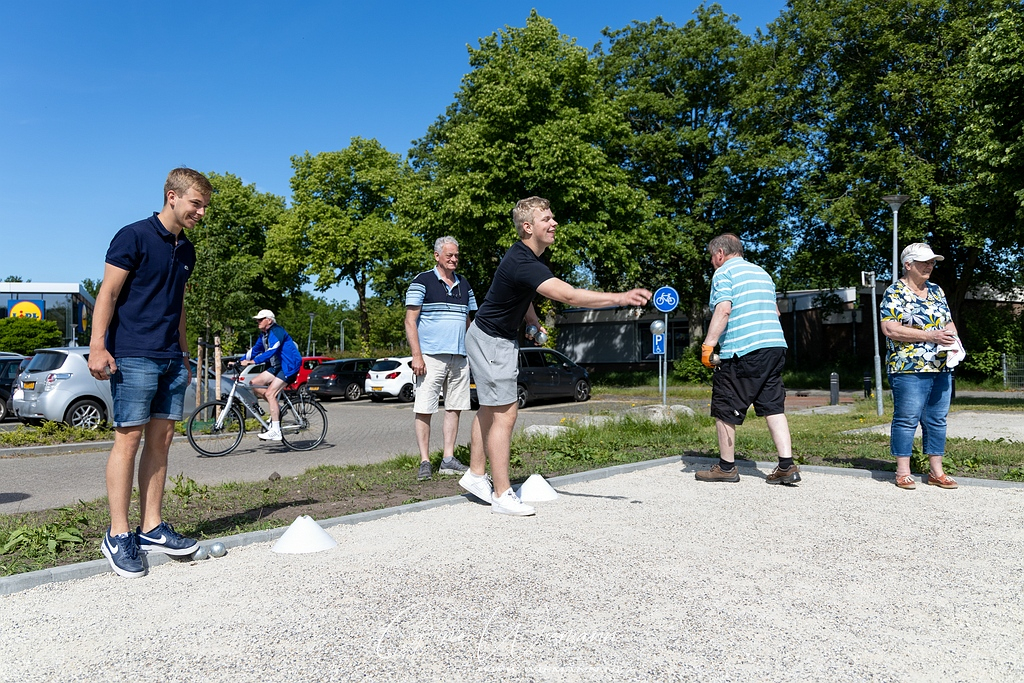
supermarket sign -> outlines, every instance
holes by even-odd
[[[8,300],[7,305],[8,317],[29,318],[39,320],[43,320],[45,305],[44,300]]]

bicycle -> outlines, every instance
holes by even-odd
[[[256,401],[250,402],[236,391],[241,382],[237,364],[232,363],[228,367],[236,370],[228,396],[221,400],[208,401],[197,408],[189,418],[186,427],[186,435],[191,446],[202,455],[216,457],[230,453],[238,447],[247,429],[246,419],[240,406],[266,430],[270,430],[270,423]],[[282,391],[280,397],[282,443],[290,449],[302,451],[313,450],[325,440],[328,422],[326,412],[313,397],[308,398],[295,391]]]

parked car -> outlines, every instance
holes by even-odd
[[[415,396],[411,356],[400,358],[382,358],[377,360],[366,374],[365,385],[365,391],[372,401],[382,401],[387,397],[397,397],[400,402],[412,402]]]
[[[11,400],[12,412],[24,423],[39,424],[45,421],[59,421],[74,426],[93,429],[111,420],[113,408],[109,382],[94,379],[88,369],[89,348],[83,346],[39,349],[20,375]],[[184,414],[188,415],[195,408],[196,366],[193,361],[193,380],[186,390]],[[209,373],[207,382],[213,396],[213,374]],[[230,387],[222,381],[225,393]]]
[[[375,362],[373,358],[357,358],[337,360],[323,363],[309,374],[307,386],[311,394],[321,400],[329,400],[340,396],[352,401],[358,400],[365,394],[364,390],[367,374]]]
[[[112,408],[109,383],[94,379],[88,369],[88,347],[64,347],[38,350],[21,374],[12,398],[13,412],[22,422],[36,424],[46,421],[61,421],[70,425],[93,429],[108,421]]]
[[[308,384],[308,378],[312,371],[319,367],[324,363],[334,361],[335,359],[323,356],[316,356],[314,357],[303,357],[298,375],[295,381],[286,388],[289,390],[298,390],[302,391],[304,386]]]
[[[591,386],[587,370],[559,352],[551,349],[537,347],[535,348],[520,348],[518,365],[519,371],[517,382],[518,407],[523,408],[529,402],[539,399],[569,397],[578,402],[589,400],[591,393]]]
[[[25,361],[25,356],[8,352],[0,353],[0,423],[8,417],[8,406],[19,371],[20,366]]]

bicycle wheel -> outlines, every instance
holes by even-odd
[[[303,451],[315,448],[324,441],[327,429],[327,418],[326,411],[315,401],[307,401],[300,399],[294,399],[291,407],[286,403],[282,405],[281,418],[281,429],[283,443],[291,449]]]
[[[210,401],[200,406],[189,418],[186,428],[186,433],[190,444],[198,453],[212,457],[221,456],[231,452],[238,446],[245,431],[244,420],[237,406],[232,405],[229,411],[222,415],[226,408],[226,401]],[[218,427],[218,417],[222,418]]]

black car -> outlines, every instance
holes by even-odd
[[[26,357],[19,354],[7,353],[0,353],[0,423],[8,416],[9,404],[13,387],[19,373],[21,364],[26,360]]]
[[[344,359],[322,363],[309,374],[306,385],[311,394],[322,400],[329,400],[335,397],[343,397],[351,401],[355,401],[364,395],[364,385],[367,373],[376,360],[371,358],[357,358],[355,359]]]
[[[551,349],[538,347],[534,348],[521,348],[519,353],[518,394],[518,407],[523,409],[529,401],[550,398],[571,398],[578,402],[590,399],[591,387],[587,370],[559,352]]]

